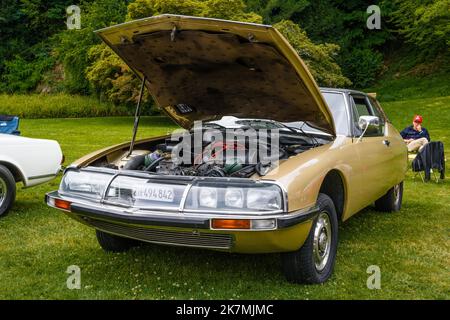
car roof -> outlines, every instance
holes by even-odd
[[[361,91],[350,89],[340,88],[336,88],[320,87],[320,91],[334,92],[350,94],[355,94],[366,95],[368,94]]]

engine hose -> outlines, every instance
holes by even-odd
[[[155,160],[146,167],[145,166],[144,171],[149,171],[155,168],[158,164],[160,162],[165,159],[163,158],[165,157],[161,157]]]
[[[145,162],[144,161],[145,156],[143,155],[138,155],[140,156],[135,156],[126,163],[123,167],[124,170],[135,170],[141,165]]]

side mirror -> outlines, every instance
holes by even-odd
[[[369,129],[371,127],[374,129],[378,129],[379,123],[380,122],[378,117],[376,116],[360,116],[358,123],[359,128],[364,131],[365,130]]]
[[[379,128],[380,122],[380,121],[379,117],[375,116],[360,116],[358,123],[359,128],[363,131],[357,142],[360,142],[363,136],[368,132],[377,132]]]

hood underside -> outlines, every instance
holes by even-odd
[[[146,85],[158,106],[180,125],[185,128],[191,127],[194,121],[201,120],[205,121],[218,119],[225,115],[232,115],[238,117],[268,119],[284,122],[297,121],[306,121],[325,131],[334,134],[334,126],[331,114],[313,78],[295,51],[280,33],[271,26],[202,18],[171,15],[163,15],[130,22],[97,31],[104,41],[126,62],[129,67],[141,77],[146,76]]]

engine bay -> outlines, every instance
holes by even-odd
[[[215,139],[216,135],[210,135],[211,128],[201,128],[201,145],[195,145],[196,134],[191,130],[188,134],[178,138],[170,137],[150,143],[136,146],[131,153],[124,149],[102,158],[91,164],[93,166],[107,167],[119,170],[134,170],[147,172],[158,175],[170,175],[191,176],[248,178],[254,176],[264,176],[282,161],[329,142],[330,138],[310,135],[304,132],[291,129],[287,130],[277,130],[276,142],[265,130],[263,135],[257,130],[253,140],[244,134],[236,134],[230,139]],[[215,126],[213,129],[220,133],[225,129]]]

